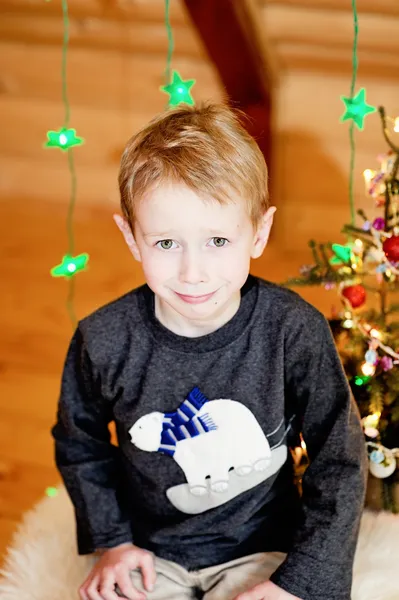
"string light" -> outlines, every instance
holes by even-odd
[[[367,91],[362,87],[356,96],[350,97],[340,96],[346,107],[346,109],[341,118],[341,121],[352,120],[360,130],[364,130],[364,120],[367,115],[368,114],[376,112],[376,107],[367,104],[365,96],[366,92]]]
[[[359,30],[356,0],[352,0],[352,8],[354,27],[354,34],[352,52],[352,76],[349,97],[341,96],[341,100],[344,102],[346,109],[345,114],[341,117],[341,121],[351,120],[349,130],[350,146],[351,150],[350,155],[349,197],[351,220],[352,227],[355,225],[355,212],[354,189],[355,163],[356,146],[354,132],[355,120],[359,119],[360,102],[362,98],[361,89],[355,98],[354,96],[356,84],[358,65],[357,47],[358,43],[358,34]]]
[[[395,120],[394,128],[394,132],[399,132],[399,117],[396,117]]]
[[[44,147],[57,147],[64,151],[76,146],[83,144],[84,141],[83,138],[76,136],[76,130],[71,128],[72,129],[67,129],[63,127],[58,131],[47,131],[47,136],[48,140]]]
[[[89,259],[89,254],[84,253],[74,257],[69,255],[65,255],[62,260],[62,262],[51,269],[51,273],[53,277],[71,277],[77,273],[77,272],[85,270]]]
[[[174,70],[171,79],[171,66],[174,47],[173,31],[170,22],[169,10],[170,4],[170,0],[165,0],[165,24],[168,40],[168,49],[165,73],[165,78],[166,84],[160,87],[161,91],[169,95],[168,107],[170,107],[185,103],[189,105],[194,105],[195,103],[190,90],[196,81],[195,79],[183,80],[179,73]]]
[[[67,226],[68,250],[64,256],[61,263],[51,268],[50,273],[53,277],[64,277],[70,280],[67,302],[67,308],[74,328],[76,325],[76,317],[74,311],[74,284],[72,279],[75,274],[85,269],[89,258],[89,254],[82,254],[74,256],[74,248],[73,217],[76,200],[77,186],[77,181],[72,148],[84,144],[84,139],[76,134],[76,130],[69,127],[70,115],[70,108],[67,87],[67,58],[69,38],[69,25],[68,4],[67,0],[62,0],[63,26],[62,64],[61,69],[62,91],[62,96],[65,113],[63,126],[57,131],[51,130],[47,132],[47,141],[44,146],[47,148],[57,148],[67,153],[71,184],[70,197],[67,218]]]
[[[190,105],[194,105],[194,100],[191,95],[190,91],[191,87],[195,84],[195,80],[183,80],[177,71],[173,72],[172,82],[166,86],[162,86],[160,89],[169,95],[169,106],[176,106],[182,103],[185,103]]]

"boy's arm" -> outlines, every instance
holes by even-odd
[[[100,381],[94,370],[79,329],[77,329],[69,346],[64,368],[56,423],[52,430],[52,434],[55,440],[55,453],[56,463],[74,505],[77,529],[77,538],[79,555],[93,552],[99,548],[110,548],[126,542],[133,542],[129,521],[123,513],[123,502],[120,492],[120,481],[121,467],[118,448],[111,444],[108,426],[113,417],[111,408],[101,396]]]
[[[293,319],[285,350],[286,366],[287,400],[297,413],[311,463],[304,476],[301,514],[292,548],[284,562],[270,578],[274,583],[304,600],[350,600],[353,561],[364,498],[366,478],[366,456],[364,440],[357,408],[352,397],[327,321],[319,312],[310,307],[309,314]]]

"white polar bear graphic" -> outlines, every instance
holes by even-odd
[[[229,484],[229,473],[233,468],[237,475],[244,477],[253,472],[265,471],[271,463],[271,450],[267,439],[255,417],[247,407],[239,402],[227,399],[208,400],[194,387],[194,391],[202,397],[201,406],[193,404],[189,397],[175,413],[167,413],[155,412],[145,415],[136,421],[129,431],[132,443],[140,449],[147,451],[160,451],[171,455],[184,472],[191,494],[198,496],[208,494],[207,478],[210,478],[210,492],[227,492]],[[166,436],[174,441],[168,445],[162,443]]]

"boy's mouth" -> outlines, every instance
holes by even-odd
[[[190,295],[186,295],[180,294],[176,292],[177,296],[185,302],[191,304],[197,304],[205,302],[209,300],[216,292],[213,292],[209,294],[203,295],[194,296]]]

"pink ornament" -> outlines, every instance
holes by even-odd
[[[380,364],[384,372],[391,370],[393,367],[393,362],[392,358],[388,356],[381,357]]]
[[[379,217],[375,219],[373,223],[373,228],[377,230],[378,231],[384,230],[385,226],[385,221],[383,218]]]

